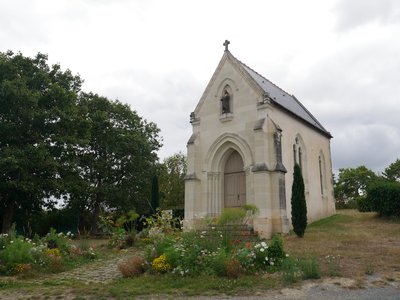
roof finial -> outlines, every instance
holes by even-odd
[[[225,43],[224,41],[223,46],[225,46],[225,51],[229,51],[228,47],[230,43],[230,41],[229,40],[225,40]]]

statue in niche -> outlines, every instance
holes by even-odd
[[[230,96],[227,90],[225,90],[224,93],[223,97],[221,98],[222,108],[222,114],[229,113],[230,113]]]

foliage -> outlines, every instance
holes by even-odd
[[[143,257],[139,256],[134,256],[118,265],[118,268],[122,274],[123,277],[133,277],[138,276],[144,273],[146,269],[145,264],[146,263]]]
[[[152,265],[152,269],[160,273],[164,273],[170,270],[171,266],[167,261],[167,259],[165,255],[163,254],[153,260]]]
[[[282,279],[285,283],[290,284],[292,284],[298,281],[299,281],[302,276],[302,274],[297,262],[294,258],[289,257],[288,259],[284,260],[283,264],[282,265]]]
[[[274,235],[271,240],[267,251],[270,263],[272,265],[274,264],[280,266],[285,258],[286,258],[286,254],[284,250],[283,241],[282,237],[279,235]]]
[[[304,183],[300,166],[296,163],[294,167],[293,180],[291,202],[291,207],[292,223],[294,231],[298,237],[303,237],[305,230],[307,226],[307,209],[305,197],[304,187]]]
[[[0,252],[0,259],[2,263],[5,267],[6,272],[12,272],[16,265],[21,264],[29,264],[34,262],[33,256],[31,252],[33,245],[25,240],[21,237],[11,240],[10,243],[5,246],[4,250]]]
[[[187,169],[186,160],[186,156],[182,152],[178,152],[164,159],[162,163],[159,167],[159,178],[161,201],[161,207],[164,209],[184,209],[184,178],[186,174]]]
[[[244,220],[246,216],[246,212],[245,210],[241,208],[237,208],[233,207],[234,208],[225,208],[222,212],[218,219],[218,223],[219,225],[236,224],[241,224],[243,220]]]
[[[19,53],[0,53],[0,209],[2,232],[7,232],[18,213],[20,222],[45,208],[52,208],[59,198],[73,211],[80,211],[88,224],[87,228],[93,232],[97,232],[97,220],[101,211],[114,209],[135,210],[141,213],[149,212],[150,182],[157,160],[156,152],[161,146],[159,131],[156,125],[143,119],[127,105],[90,93],[81,93],[82,78],[72,75],[70,70],[62,71],[59,65],[48,66],[47,56],[39,53],[35,58],[28,58]]]
[[[220,225],[226,225],[245,224],[259,212],[258,208],[255,205],[247,204],[241,207],[237,207],[227,208],[224,209],[219,217],[218,216],[217,223]]]
[[[144,120],[128,106],[116,101],[111,101],[103,97],[90,93],[81,95],[79,101],[79,108],[85,115],[89,123],[90,135],[88,143],[80,148],[73,170],[64,176],[72,176],[75,180],[71,182],[68,206],[77,207],[92,213],[91,229],[96,231],[98,218],[102,210],[128,210],[133,209],[141,214],[149,211],[147,200],[150,196],[150,179],[153,173],[153,167],[157,159],[156,152],[161,145],[158,134],[159,130],[155,124]]]
[[[70,266],[85,260],[96,258],[96,254],[91,246],[84,249],[71,244],[70,234],[57,233],[53,229],[49,234],[42,238],[31,239],[16,235],[14,231],[9,234],[4,234],[0,235],[0,243],[2,246],[0,249],[0,273],[5,275],[22,274],[28,272],[59,272],[64,270]]]
[[[397,159],[396,161],[392,163],[386,168],[382,174],[384,178],[385,178],[390,181],[400,181],[400,159]]]
[[[343,168],[339,169],[339,175],[337,180],[334,186],[334,191],[337,204],[345,204],[351,201],[355,202],[357,198],[365,194],[367,189],[370,184],[377,180],[377,176],[375,173],[364,166],[360,166],[356,168]]]
[[[66,234],[62,233],[63,232],[57,233],[55,229],[52,228],[48,234],[44,237],[44,241],[45,241],[48,248],[51,249],[56,248],[63,252],[64,254],[69,253],[70,247],[71,238],[72,236],[70,232]]]
[[[0,198],[0,214],[2,214],[2,232],[6,232],[11,226],[16,208],[20,211],[38,211],[45,205],[51,207],[54,203],[49,196],[60,197],[64,190],[64,184],[60,176],[62,167],[67,165],[67,152],[76,150],[76,144],[83,142],[87,132],[84,119],[78,114],[76,103],[82,81],[79,76],[74,76],[69,70],[61,71],[60,65],[47,66],[47,55],[38,53],[35,58],[24,57],[21,53],[15,54],[10,51],[6,53],[0,53]]]
[[[147,226],[148,232],[150,236],[161,234],[168,234],[173,233],[178,231],[180,227],[180,219],[173,217],[172,212],[165,210],[157,209],[157,212],[150,217],[146,218],[145,223]]]
[[[311,258],[309,259],[299,260],[300,267],[302,274],[303,279],[318,279],[322,276],[321,275],[319,264],[317,259],[315,258]]]
[[[366,199],[372,204],[374,211],[378,212],[379,216],[393,216],[400,217],[400,183],[396,182],[385,182],[379,181],[369,187],[367,191],[367,195]]]
[[[356,202],[358,211],[363,212],[369,212],[374,211],[374,208],[373,203],[371,200],[371,198],[367,198],[365,194],[364,196],[357,197]]]
[[[270,242],[270,248],[266,241],[256,242],[243,242],[239,240],[230,240],[227,248],[223,233],[212,228],[212,233],[204,231],[203,232],[195,231],[185,232],[180,235],[175,236],[165,235],[153,240],[153,244],[146,247],[145,256],[146,260],[151,263],[154,259],[164,255],[170,267],[171,272],[182,276],[206,274],[221,276],[239,276],[240,274],[260,272],[266,271],[269,268],[279,267],[286,258],[286,255],[283,249],[283,242],[280,236],[274,237]]]
[[[159,207],[160,201],[159,184],[158,181],[158,177],[155,175],[154,175],[151,180],[151,208],[153,213],[157,213],[156,212]]]

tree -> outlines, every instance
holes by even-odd
[[[89,124],[90,137],[89,142],[80,149],[76,156],[77,160],[73,171],[68,173],[64,177],[72,177],[70,191],[69,205],[81,208],[92,213],[92,219],[91,224],[92,230],[96,230],[98,217],[101,211],[107,209],[134,210],[140,213],[148,213],[149,207],[147,200],[150,196],[150,183],[157,157],[156,152],[161,146],[159,135],[159,130],[154,123],[148,123],[127,105],[91,93],[81,95],[79,102],[80,109],[86,117]]]
[[[156,213],[157,209],[158,208],[159,208],[160,199],[159,186],[157,174],[152,177],[151,190],[151,206],[153,213]]]
[[[69,70],[61,71],[60,65],[47,66],[47,56],[39,53],[33,58],[24,57],[21,53],[15,54],[10,51],[6,53],[0,53],[0,212],[2,216],[2,231],[6,232],[10,227],[15,211],[29,211],[42,209],[43,205],[52,206],[51,196],[59,196],[63,190],[62,182],[59,175],[64,153],[77,144],[79,128],[82,121],[76,112],[76,102],[82,81],[79,76],[73,76]],[[84,138],[84,128],[81,132]]]
[[[163,163],[160,166],[160,182],[161,202],[161,206],[165,209],[184,209],[184,193],[185,189],[184,178],[186,174],[187,167],[186,162],[186,156],[182,152],[178,152],[164,159]]]
[[[365,195],[367,187],[378,178],[375,173],[364,166],[360,166],[356,168],[343,168],[339,169],[339,173],[337,181],[335,183],[334,190],[337,203],[338,202],[346,203],[350,201],[354,201],[362,195]]]
[[[396,161],[392,163],[386,168],[382,174],[384,178],[385,178],[390,181],[400,181],[400,159],[397,159]]]
[[[307,226],[307,209],[305,197],[304,187],[304,183],[300,166],[296,163],[294,167],[293,180],[291,202],[291,207],[292,223],[294,231],[298,237],[303,237],[305,230]]]

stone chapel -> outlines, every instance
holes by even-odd
[[[229,40],[224,42],[225,50],[220,62],[194,111],[190,116],[193,132],[187,143],[187,174],[185,180],[185,211],[184,228],[195,228],[202,218],[218,216],[225,207],[239,207],[245,204],[255,204],[259,209],[259,214],[249,224],[261,237],[268,238],[275,233],[287,233],[291,227],[291,192],[294,164],[298,163],[301,167],[304,180],[308,219],[308,223],[335,213],[330,146],[331,135],[321,124],[300,102],[295,96],[288,93],[234,57],[228,49]]]

